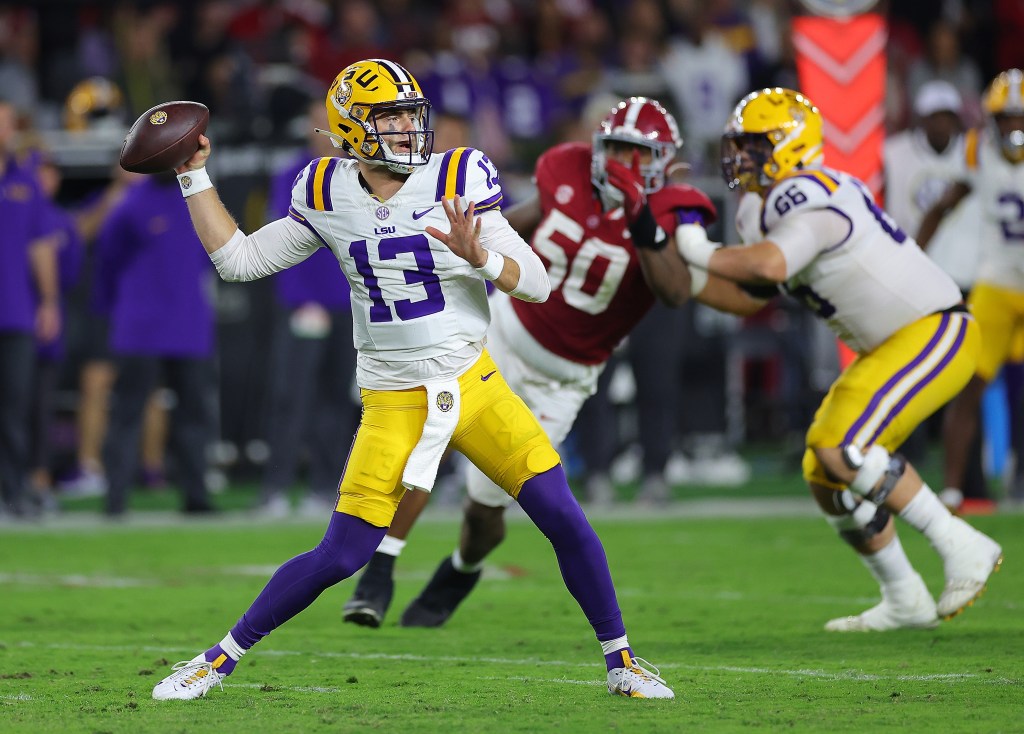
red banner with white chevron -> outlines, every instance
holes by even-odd
[[[849,18],[799,17],[793,19],[793,37],[801,91],[817,105],[824,118],[825,165],[845,171],[863,180],[880,201],[882,189],[882,153],[885,134],[885,110],[887,25],[884,18],[876,14],[861,14]]]
[[[802,16],[793,19],[793,39],[801,91],[818,106],[824,120],[824,165],[850,173],[863,181],[881,204],[883,184],[882,156],[885,133],[885,111],[887,26],[883,17],[875,14],[863,14],[845,18]],[[857,355],[839,341],[840,363],[844,369]]]

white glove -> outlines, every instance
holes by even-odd
[[[679,253],[689,264],[706,270],[711,256],[722,245],[709,241],[706,230],[700,224],[680,224],[676,229],[675,233],[676,245]]]
[[[689,265],[687,265],[691,281],[690,290],[690,297],[695,298],[701,293],[707,284],[709,277],[708,272],[703,269]]]

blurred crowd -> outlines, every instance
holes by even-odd
[[[11,131],[0,140],[6,176],[21,175],[43,227],[57,256],[51,268],[41,256],[21,265],[36,285],[36,308],[51,285],[64,296],[60,335],[41,333],[38,319],[0,327],[36,333],[36,363],[22,400],[0,417],[0,426],[25,468],[2,475],[7,510],[15,515],[57,509],[61,496],[102,494],[111,516],[126,512],[129,485],[181,484],[184,512],[209,512],[211,490],[248,473],[263,484],[261,509],[281,515],[290,509],[283,497],[307,464],[314,499],[331,486],[315,448],[317,400],[307,393],[299,411],[286,407],[296,368],[313,381],[334,374],[336,383],[319,388],[339,406],[330,420],[354,421],[350,370],[321,367],[351,358],[351,342],[313,350],[299,367],[287,360],[301,349],[325,341],[349,315],[332,298],[296,300],[280,282],[272,290],[218,283],[187,221],[174,178],[141,180],[109,167],[101,177],[77,170],[67,150],[107,142],[111,160],[130,122],[150,107],[173,98],[200,101],[211,109],[210,136],[220,151],[258,151],[260,177],[245,183],[246,196],[221,193],[247,232],[275,215],[275,189],[290,184],[297,163],[319,154],[308,134],[327,86],[342,67],[367,57],[395,58],[415,74],[431,103],[440,146],[471,145],[484,149],[506,177],[508,199],[515,199],[515,180],[528,180],[538,154],[557,141],[590,139],[596,123],[620,97],[643,94],[661,100],[680,121],[690,174],[728,212],[731,206],[718,176],[721,127],[737,100],[753,88],[778,85],[799,88],[789,21],[804,8],[786,0],[454,0],[430,4],[403,0],[246,0],[0,4],[0,107],[12,114]],[[750,469],[736,451],[746,441],[789,439],[795,469],[810,412],[838,369],[833,343],[806,314],[782,302],[747,323],[697,307],[655,309],[609,368],[565,449],[570,468],[595,497],[609,497],[608,487],[635,481],[661,502],[681,483],[730,484],[748,480]],[[955,90],[957,130],[982,124],[981,92],[998,70],[1024,65],[1019,40],[1024,18],[1018,2],[881,2],[875,10],[889,17],[887,127],[894,136],[937,110],[916,105],[928,84],[940,79]],[[158,333],[136,326],[147,302],[167,320]],[[666,389],[645,400],[636,383],[667,378]],[[1,370],[16,354],[2,340]],[[636,442],[637,434],[653,428],[657,438]]]

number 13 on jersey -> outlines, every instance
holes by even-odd
[[[351,243],[348,249],[370,297],[370,323],[392,322],[396,316],[401,321],[416,319],[443,311],[446,304],[439,277],[435,271],[435,263],[426,234],[417,234],[379,240],[377,248],[380,261],[393,260],[402,254],[412,254],[416,265],[415,269],[403,269],[405,283],[410,285],[421,284],[426,297],[422,299],[398,299],[389,303],[384,297],[378,277],[371,266],[367,241],[359,240]]]

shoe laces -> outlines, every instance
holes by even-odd
[[[197,684],[206,685],[208,676],[215,676],[211,680],[217,683],[223,691],[222,676],[214,670],[212,663],[208,661],[187,660],[176,663],[172,668],[176,677],[183,686],[190,687]]]
[[[666,681],[660,677],[660,669],[645,659],[634,656],[631,660],[630,670],[641,677],[655,681],[663,685],[667,685]]]

